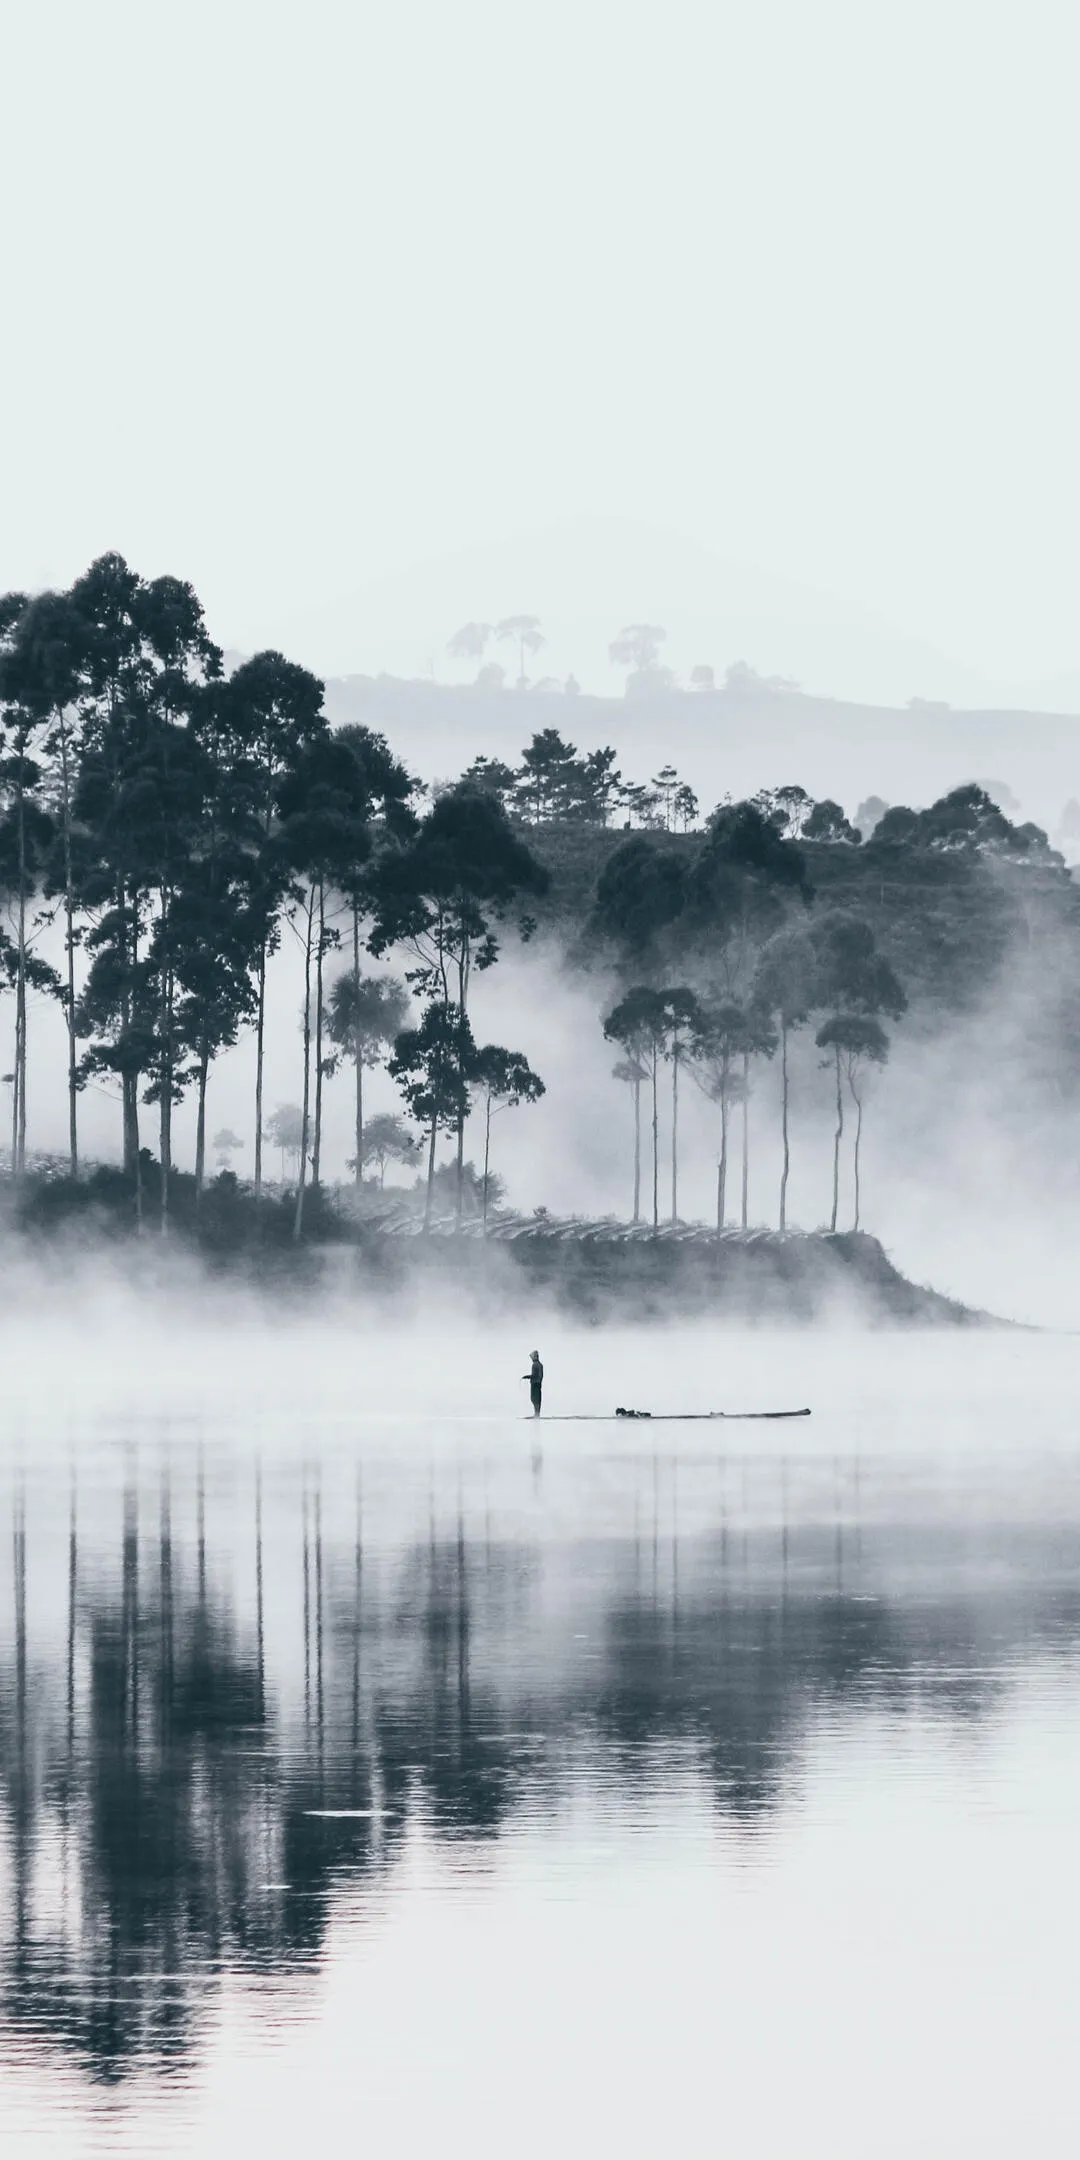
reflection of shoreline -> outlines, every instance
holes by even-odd
[[[743,1826],[770,1819],[798,1789],[807,1732],[823,1712],[903,1714],[929,1705],[940,1720],[965,1725],[987,1716],[1022,1658],[1071,1644],[1080,1625],[1080,1525],[965,1529],[955,1493],[935,1523],[884,1521],[874,1486],[816,1464],[808,1488],[788,1466],[642,1459],[623,1469],[633,1526],[598,1535],[545,1538],[527,1521],[507,1536],[483,1474],[470,1477],[447,1517],[419,1497],[411,1539],[366,1543],[363,1512],[311,1469],[277,1492],[253,1476],[223,1554],[210,1543],[203,1478],[186,1498],[182,1529],[170,1483],[122,1493],[113,1543],[81,1541],[77,1511],[57,1528],[46,1494],[14,1495],[11,1592],[0,1626],[0,1986],[7,2029],[55,2042],[100,2080],[116,2080],[138,2061],[169,2067],[198,2045],[200,2019],[222,1969],[301,1970],[320,1957],[331,1898],[344,1880],[380,1893],[418,1816],[441,1843],[493,1839],[516,1814],[552,1820],[574,1775],[601,1775],[633,1807],[664,1765],[705,1781],[718,1815]],[[35,1578],[34,1513],[51,1525],[49,1585]],[[33,1615],[43,1609],[55,1622],[35,1640]]]

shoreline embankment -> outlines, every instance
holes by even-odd
[[[295,1238],[295,1196],[286,1191],[255,1193],[231,1179],[218,1179],[196,1200],[193,1179],[170,1180],[170,1215],[164,1230],[149,1176],[139,1224],[133,1213],[129,1181],[107,1168],[84,1180],[42,1179],[4,1207],[3,1238],[9,1265],[34,1262],[54,1275],[93,1261],[162,1293],[184,1271],[276,1298],[360,1297],[397,1306],[443,1296],[481,1316],[502,1309],[544,1307],[588,1324],[667,1323],[690,1319],[745,1325],[837,1322],[867,1325],[966,1327],[1013,1325],[908,1279],[869,1232],[716,1230],[702,1224],[645,1225],[598,1219],[491,1213],[488,1219],[440,1215],[426,1226],[414,1200],[358,1203],[351,1188],[320,1189],[306,1195],[302,1238]]]

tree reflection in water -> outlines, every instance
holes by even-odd
[[[412,1820],[422,1817],[437,1840],[494,1840],[515,1812],[554,1813],[573,1769],[596,1763],[630,1805],[665,1765],[708,1779],[719,1815],[751,1827],[795,1800],[807,1736],[824,1715],[927,1709],[950,1722],[984,1717],[1018,1656],[1076,1639],[1076,1529],[1011,1531],[1006,1573],[990,1529],[980,1545],[946,1525],[919,1530],[920,1575],[905,1577],[912,1533],[841,1509],[790,1516],[788,1473],[777,1465],[778,1510],[764,1526],[717,1486],[707,1509],[698,1495],[680,1532],[677,1466],[640,1466],[633,1535],[541,1535],[543,1500],[534,1530],[493,1533],[460,1489],[450,1517],[365,1543],[362,1481],[327,1500],[317,1463],[270,1493],[284,1531],[267,1560],[263,1472],[252,1477],[250,1534],[209,1561],[202,1461],[195,1478],[194,1537],[176,1538],[170,1476],[141,1492],[131,1479],[120,1495],[119,1545],[81,1539],[75,1492],[14,1487],[9,1600],[0,1635],[0,2012],[7,2029],[68,2050],[94,2079],[114,2082],[138,2065],[166,2073],[187,2060],[224,1970],[283,1971],[318,1960],[335,1893],[386,1885]],[[33,1638],[34,1602],[32,1512],[55,1530],[41,1563],[64,1624]],[[285,1596],[283,1554],[300,1564]]]

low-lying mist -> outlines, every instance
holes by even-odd
[[[344,1293],[289,1310],[245,1294],[231,1283],[209,1295],[196,1273],[171,1264],[166,1301],[159,1284],[73,1271],[52,1285],[26,1279],[12,1301],[4,1278],[8,1344],[4,1453],[9,1463],[30,1470],[95,1437],[103,1445],[155,1450],[204,1442],[301,1458],[310,1447],[402,1451],[448,1462],[529,1451],[720,1452],[769,1457],[898,1450],[932,1456],[939,1444],[977,1447],[990,1430],[1052,1449],[1068,1439],[1056,1411],[1070,1395],[1076,1355],[1070,1339],[1020,1331],[868,1332],[844,1327],[719,1330],[707,1322],[656,1329],[585,1328],[546,1309],[469,1314],[451,1293],[422,1312],[406,1299],[399,1316]],[[580,1423],[612,1417],[617,1406],[663,1415],[810,1408],[809,1419],[742,1424]],[[543,1416],[533,1419],[525,1379],[534,1347],[546,1365]]]
[[[914,1007],[892,1033],[890,1063],[865,1081],[861,1226],[880,1237],[898,1267],[914,1279],[1003,1316],[1067,1328],[1075,1324],[1074,1221],[1080,1171],[1071,1060],[1080,1037],[1080,1021],[1064,939],[1028,941],[1020,923],[1003,963],[954,1016]],[[511,1209],[561,1216],[630,1216],[633,1190],[632,1092],[611,1077],[619,1052],[603,1036],[601,1019],[620,993],[614,970],[573,965],[553,934],[523,944],[507,936],[498,967],[474,978],[472,1008],[475,1037],[521,1049],[546,1085],[539,1104],[497,1112],[491,1124],[491,1162]],[[833,1078],[807,1028],[792,1035],[788,1223],[810,1231],[829,1224],[835,1115]],[[287,928],[269,977],[264,1115],[300,1095],[302,972],[298,943]],[[719,1114],[685,1068],[680,1085],[678,1213],[683,1221],[715,1222]],[[779,1080],[776,1060],[756,1065],[749,1111],[749,1223],[776,1227],[781,1166]],[[33,1000],[32,1124],[35,1145],[61,1153],[66,1137],[66,1066],[62,1016],[53,1002]],[[255,1050],[249,1036],[215,1062],[209,1087],[208,1134],[229,1127],[243,1144],[231,1162],[241,1179],[251,1174]],[[324,1084],[323,1181],[350,1184],[355,1110],[348,1064]],[[106,1081],[92,1081],[79,1100],[83,1157],[116,1161],[121,1137],[118,1093]],[[85,1288],[90,1299],[152,1278],[166,1264],[148,1231],[137,1262],[95,1260]],[[661,1068],[659,1107],[659,1217],[671,1220],[670,1068]],[[384,1069],[365,1076],[367,1114],[400,1112],[401,1103]],[[174,1145],[181,1168],[194,1157],[194,1105],[189,1096],[174,1114]],[[853,1106],[847,1103],[838,1227],[851,1227],[853,1202],[850,1154]],[[739,1220],[740,1115],[732,1109],[727,1217]],[[643,1096],[642,1211],[648,1221],[652,1206],[648,1091]],[[483,1168],[482,1117],[472,1116],[465,1154]],[[414,1181],[411,1171],[389,1168],[386,1195]],[[290,1168],[269,1149],[263,1160],[271,1180]]]
[[[1032,952],[1018,939],[992,980],[981,986],[967,1013],[948,1022],[915,1008],[893,1032],[889,1064],[865,1080],[861,1219],[906,1273],[967,1302],[1008,1316],[1066,1328],[1076,1324],[1075,1213],[1080,1181],[1076,1102],[1066,1058],[1074,1018],[1066,1008],[1070,957],[1062,950]],[[631,1213],[634,1119],[630,1091],[611,1077],[618,1052],[603,1039],[599,1018],[618,993],[613,976],[572,973],[550,944],[510,950],[498,972],[476,984],[476,1034],[520,1044],[546,1081],[547,1093],[538,1106],[500,1116],[494,1128],[493,1165],[507,1181],[511,1205],[563,1213]],[[809,1231],[829,1225],[835,1109],[833,1077],[807,1028],[792,1037],[788,1222]],[[679,1218],[714,1222],[719,1114],[684,1070],[679,1085]],[[782,1160],[778,1060],[756,1070],[749,1112],[750,1224],[776,1227]],[[660,1217],[671,1214],[670,1070],[662,1072],[660,1094]],[[847,1101],[839,1228],[854,1220],[850,1149],[854,1110]],[[739,1113],[732,1111],[727,1219],[738,1221]],[[648,1131],[643,1162],[644,1212],[651,1208]]]

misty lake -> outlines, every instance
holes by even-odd
[[[23,2155],[389,2153],[813,2156],[1075,2154],[1080,2096],[1071,2065],[1080,1934],[1080,1487],[1074,1342],[1018,1333],[923,1336],[542,1333],[549,1418],[526,1419],[530,1331],[268,1327],[251,1313],[134,1330],[103,1304],[74,1337],[22,1323],[0,1451],[0,2151]],[[803,1422],[730,1425],[560,1422],[619,1402],[657,1410],[813,1406]]]

